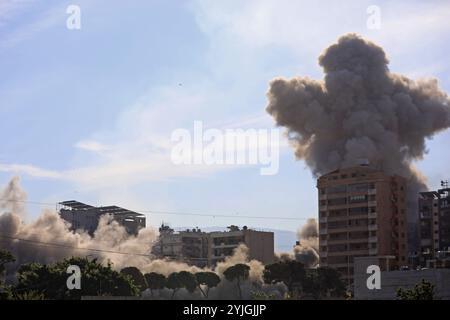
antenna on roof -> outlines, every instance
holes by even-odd
[[[449,182],[448,180],[441,180],[441,187],[446,188],[448,188]]]

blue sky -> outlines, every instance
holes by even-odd
[[[227,1],[66,1],[0,0],[0,183],[5,184],[12,175],[20,175],[29,200],[53,203],[64,200],[75,199],[98,205],[114,204],[132,209],[300,218],[315,217],[317,211],[315,180],[303,162],[295,160],[292,150],[283,144],[280,156],[280,170],[276,176],[260,176],[258,166],[211,167],[203,166],[175,168],[168,163],[171,132],[178,128],[192,129],[195,120],[202,120],[205,126],[216,128],[236,127],[273,128],[273,120],[265,113],[267,84],[274,77],[308,76],[319,80],[323,75],[317,63],[319,53],[346,32],[356,32],[384,47],[390,60],[390,70],[412,78],[437,77],[443,90],[450,91],[450,62],[448,58],[450,34],[450,4],[445,1],[350,1],[271,1],[267,0]],[[156,226],[163,220],[174,226],[222,226],[232,224],[249,225],[254,227],[296,230],[303,221],[164,215],[148,215],[149,224]],[[436,188],[440,180],[450,178],[448,167],[450,132],[446,131],[428,142],[429,154],[416,166],[428,177],[430,187]],[[81,7],[81,30],[66,29],[66,8],[72,3]],[[381,28],[374,30],[366,27],[368,5],[377,5],[381,10]],[[29,205],[30,218],[35,217],[43,207]]]

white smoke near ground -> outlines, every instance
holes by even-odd
[[[136,236],[128,234],[124,227],[107,215],[101,217],[97,229],[92,236],[81,230],[71,231],[69,223],[62,219],[57,212],[45,208],[35,221],[24,223],[26,194],[21,187],[19,178],[15,176],[1,192],[0,205],[0,247],[9,251],[15,256],[16,261],[7,265],[7,280],[13,282],[16,270],[24,263],[37,262],[45,264],[53,263],[74,256],[96,258],[102,263],[111,262],[114,269],[119,270],[125,267],[133,266],[138,268],[143,273],[156,272],[167,276],[173,272],[188,271],[193,273],[201,271],[215,271],[223,280],[217,287],[210,290],[210,299],[238,299],[237,285],[224,279],[223,272],[229,267],[238,263],[247,264],[250,268],[249,279],[242,283],[243,298],[250,299],[253,291],[263,292],[273,294],[275,298],[282,298],[286,291],[284,285],[280,284],[272,285],[264,285],[263,280],[264,266],[260,261],[248,259],[248,249],[244,244],[235,249],[234,254],[218,264],[215,269],[201,268],[181,262],[156,258],[150,253],[153,245],[157,240],[158,233],[152,228],[147,227],[140,230]],[[202,295],[198,292],[190,293],[184,289],[180,289],[176,294],[175,299],[201,299]],[[159,299],[170,299],[172,295],[172,290],[164,289],[157,292],[152,298]],[[147,291],[143,297],[149,297]]]
[[[450,116],[449,97],[439,88],[437,79],[411,80],[404,76],[390,72],[388,68],[388,60],[382,48],[354,34],[347,34],[338,39],[337,43],[329,46],[319,58],[319,63],[323,68],[325,75],[324,80],[315,80],[305,77],[297,77],[290,79],[277,78],[271,81],[267,96],[269,101],[266,111],[274,117],[277,125],[286,127],[297,157],[304,160],[315,176],[322,175],[342,167],[358,165],[362,158],[369,160],[370,165],[390,174],[395,174],[405,177],[408,181],[408,219],[411,224],[417,225],[417,192],[426,189],[426,183],[424,179],[413,166],[414,161],[422,159],[426,152],[426,139],[450,127]]]
[[[223,274],[226,269],[237,264],[245,264],[250,267],[248,279],[241,282],[242,299],[252,299],[254,293],[264,293],[274,299],[282,299],[285,295],[287,291],[286,286],[281,283],[266,285],[263,280],[264,265],[260,261],[254,260],[249,260],[248,255],[249,250],[245,245],[241,244],[234,250],[233,255],[226,257],[223,262],[218,262],[214,269],[206,268],[202,269],[182,263],[178,263],[159,260],[154,261],[145,267],[148,272],[156,272],[168,275],[172,272],[187,271],[193,272],[204,271],[212,271],[218,274],[221,280],[218,286],[210,289],[208,299],[219,300],[238,299],[239,295],[236,282],[231,282],[225,279]],[[143,298],[148,299],[171,299],[173,290],[163,289],[152,293],[148,290],[143,293]],[[174,299],[204,299],[199,291],[191,293],[184,289],[180,289],[175,294]]]

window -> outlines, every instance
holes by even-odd
[[[366,183],[359,183],[357,184],[352,184],[348,186],[348,191],[351,192],[367,192],[369,188],[369,185]]]
[[[359,195],[355,196],[350,196],[349,198],[349,202],[351,203],[355,203],[366,202],[367,200],[367,196],[365,195]]]
[[[341,193],[346,193],[347,191],[347,186],[345,185],[338,185],[340,186],[335,186],[326,188],[326,193],[330,194]]]
[[[337,199],[332,199],[328,200],[328,205],[342,205],[347,203],[347,198],[335,198]]]

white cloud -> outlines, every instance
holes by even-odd
[[[59,179],[63,178],[63,174],[57,171],[48,170],[37,167],[32,165],[20,164],[0,164],[0,171],[5,172],[20,173],[29,175],[34,177],[43,178]]]
[[[234,121],[229,120],[219,120],[215,117],[211,105],[219,110],[225,108],[228,102],[221,92],[216,92],[213,88],[200,86],[199,88],[178,88],[162,87],[153,89],[147,94],[140,98],[136,104],[126,108],[118,117],[116,126],[107,131],[93,133],[91,138],[81,140],[74,145],[75,149],[82,153],[88,152],[91,156],[87,162],[76,167],[58,171],[53,171],[32,166],[26,166],[18,164],[6,164],[0,165],[0,171],[23,173],[31,176],[64,180],[74,183],[76,187],[85,190],[98,190],[126,185],[131,186],[142,182],[168,180],[181,177],[206,177],[218,171],[240,168],[248,165],[208,165],[204,164],[180,165],[172,164],[171,153],[174,144],[171,140],[171,135],[174,130],[182,128],[192,132],[195,120],[203,120],[205,129],[216,128],[223,131],[232,128],[272,128],[269,116],[262,113],[252,116],[236,116]],[[258,144],[258,148],[268,148],[267,142]],[[254,151],[255,146],[246,146],[246,152]],[[203,152],[200,149],[193,149],[193,153]],[[255,166],[255,174],[258,174],[259,167]]]
[[[445,41],[441,36],[450,32],[450,3],[442,1],[419,2],[403,1],[396,2],[348,1],[344,4],[338,1],[300,1],[280,0],[218,1],[196,0],[192,8],[200,28],[210,37],[212,50],[223,47],[238,47],[240,51],[248,52],[248,56],[256,57],[261,50],[273,50],[277,48],[285,48],[297,55],[301,71],[317,66],[317,58],[320,53],[340,36],[349,32],[359,33],[383,46],[390,57],[400,65],[406,61],[405,68],[409,65],[412,70],[401,70],[405,72],[418,73],[415,69],[419,67],[427,73],[437,62],[433,59],[424,59],[417,63],[417,57],[426,54],[439,54]],[[369,5],[378,4],[381,10],[381,30],[368,30],[366,23],[369,16],[366,11]],[[447,64],[447,57],[441,57],[443,63]],[[301,67],[306,65],[310,68]]]
[[[106,151],[110,150],[110,147],[103,144],[97,141],[91,140],[84,140],[77,142],[75,145],[76,148],[96,153],[103,153]]]

